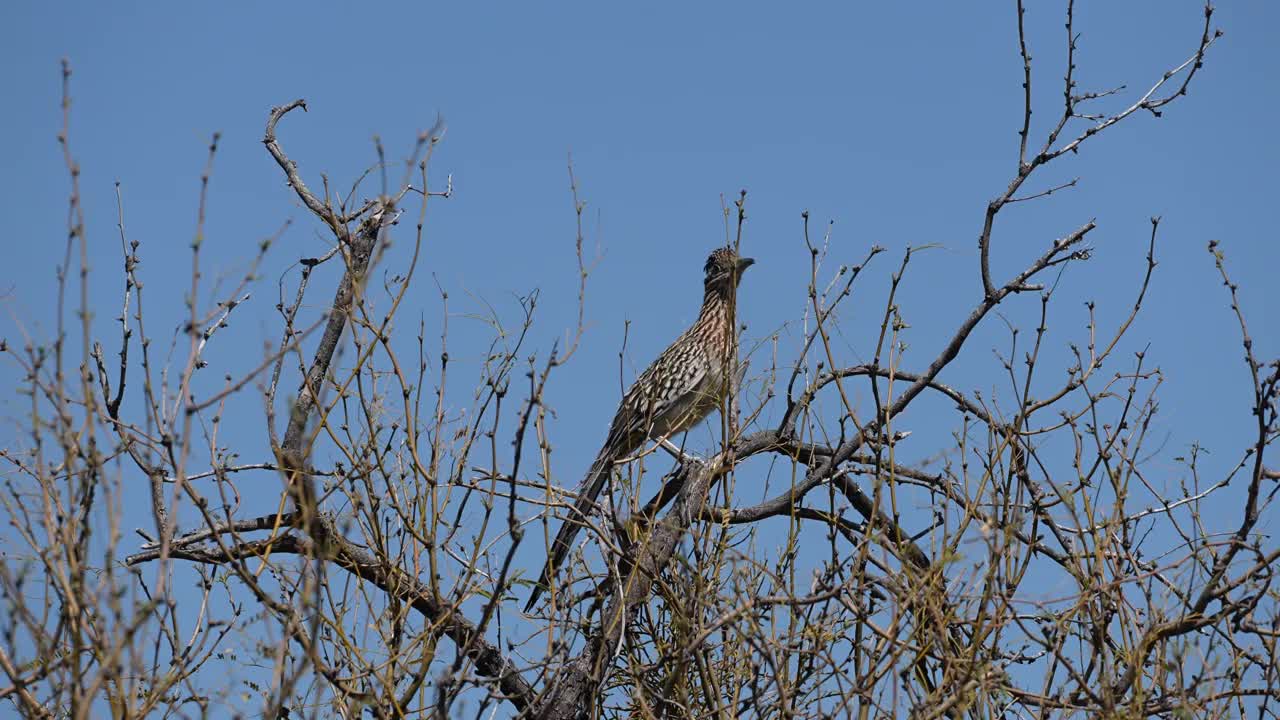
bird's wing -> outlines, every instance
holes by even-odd
[[[607,444],[615,454],[615,459],[633,452],[648,438],[668,435],[684,429],[690,409],[697,404],[708,377],[709,364],[701,347],[677,345],[655,361],[635,382],[624,397],[612,424]],[[680,358],[668,355],[673,351],[679,351]],[[687,357],[691,353],[699,354],[696,358]]]
[[[532,609],[543,591],[549,588],[553,576],[568,554],[576,534],[584,525],[616,461],[634,452],[650,436],[664,436],[682,429],[688,422],[690,411],[696,406],[708,376],[708,364],[703,356],[690,357],[689,353],[704,353],[700,347],[683,347],[677,344],[652,363],[636,380],[623,398],[611,426],[608,439],[579,487],[576,501],[553,541],[547,561],[526,605],[526,613]]]

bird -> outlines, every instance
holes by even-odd
[[[648,438],[665,440],[700,423],[728,397],[737,353],[736,310],[737,287],[744,271],[756,261],[740,256],[734,248],[720,247],[711,252],[704,265],[704,295],[697,320],[655,359],[625,393],[613,419],[605,442],[578,488],[576,502],[554,539],[547,561],[525,607],[526,613],[533,609],[567,555],[576,534],[587,521],[587,517],[615,464],[635,452]]]

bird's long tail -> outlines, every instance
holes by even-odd
[[[608,442],[602,449],[580,485],[576,502],[561,526],[554,540],[546,563],[525,607],[526,613],[533,609],[542,593],[548,589],[559,567],[564,561],[579,530],[587,524],[590,512],[608,477],[617,456]]]

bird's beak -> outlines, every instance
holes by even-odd
[[[741,273],[756,261],[752,258],[739,258],[737,261],[736,269],[738,273]]]

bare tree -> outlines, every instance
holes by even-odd
[[[1158,116],[1184,95],[1218,37],[1207,5],[1192,52],[1137,95],[1077,87],[1074,3],[1066,1],[1062,101],[1044,137],[1031,130],[1033,65],[1017,3],[1023,98],[1013,176],[980,213],[978,295],[950,337],[927,339],[933,358],[923,366],[903,360],[910,320],[898,297],[919,247],[896,261],[885,297],[864,291],[858,281],[884,263],[876,246],[858,264],[831,267],[828,239],[801,225],[811,262],[797,348],[771,336],[741,361],[738,386],[712,422],[719,442],[703,457],[666,442],[615,463],[605,495],[543,603],[519,613],[552,536],[575,499],[552,469],[547,386],[578,348],[589,272],[578,187],[570,166],[579,277],[576,331],[546,354],[525,348],[539,296],[523,296],[515,326],[495,318],[492,345],[472,364],[450,360],[448,315],[407,333],[398,320],[422,260],[428,208],[453,190],[427,174],[440,125],[418,135],[397,184],[384,154],[347,192],[309,186],[277,135],[307,107],[301,99],[270,110],[263,142],[298,199],[334,242],[325,256],[301,258],[279,284],[278,341],[247,373],[212,379],[204,353],[248,302],[274,238],[264,239],[243,277],[211,307],[201,307],[204,201],[219,141],[210,142],[183,322],[167,361],[151,346],[137,241],[130,241],[118,201],[123,286],[116,332],[100,338],[92,317],[78,169],[65,126],[61,138],[71,185],[66,256],[58,271],[56,337],[0,346],[26,377],[26,435],[1,452],[8,545],[0,559],[0,698],[26,717],[224,716],[227,707],[260,707],[262,716],[789,717],[1278,717],[1280,605],[1272,574],[1280,548],[1257,527],[1280,487],[1265,455],[1280,433],[1280,361],[1258,358],[1220,245],[1207,245],[1240,339],[1251,393],[1239,410],[1256,421],[1229,473],[1202,478],[1197,447],[1180,459],[1182,475],[1159,478],[1149,432],[1163,376],[1146,352],[1121,353],[1157,267],[1160,218],[1152,218],[1145,266],[1134,268],[1132,307],[1114,328],[1095,321],[1093,304],[1065,368],[1047,360],[1049,305],[1072,290],[1060,270],[1089,262],[1092,220],[1034,243],[1039,255],[1006,278],[991,269],[1004,210],[1073,187],[1035,185],[1046,166],[1065,164],[1097,135],[1141,115]],[[973,341],[975,328],[1010,303],[1037,308],[1039,324],[1010,330],[983,394],[946,384],[945,371],[961,354],[989,352]],[[952,414],[953,434],[928,463],[903,462],[911,406]],[[851,298],[880,311],[878,333],[858,340],[872,361],[852,364],[832,337]],[[247,397],[264,410],[269,435],[259,458],[219,440]],[[122,526],[123,507],[147,502],[154,522],[136,547]],[[746,192],[725,210],[726,244],[741,246],[747,234]],[[395,237],[411,246],[409,265],[392,276],[373,271]],[[1203,511],[1234,511],[1238,529],[1226,536],[1207,533]],[[766,490],[763,501],[744,505],[735,489],[745,477]],[[239,673],[256,693],[245,699],[220,678]],[[64,117],[70,115],[70,67],[63,66]],[[256,648],[253,658],[237,655],[230,638]],[[376,198],[354,200],[380,178]]]

